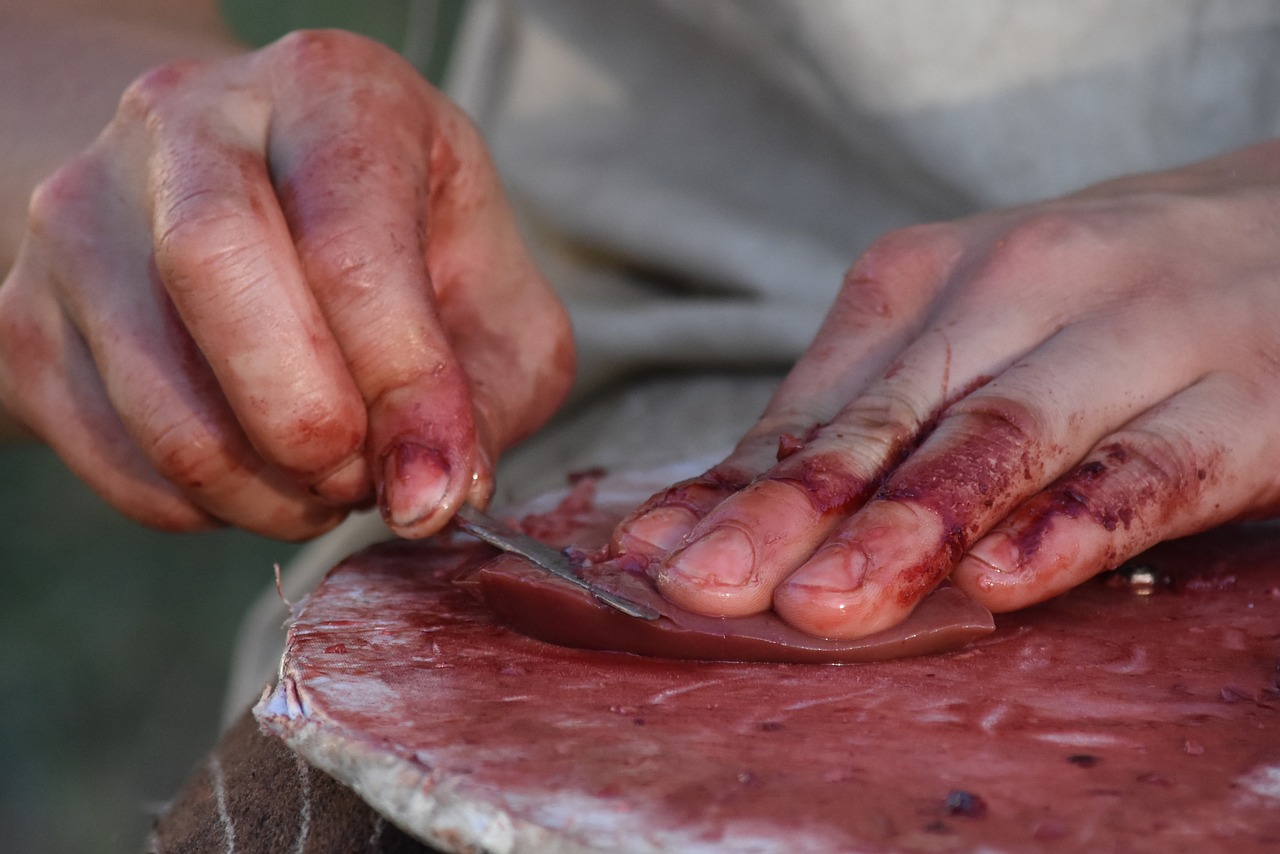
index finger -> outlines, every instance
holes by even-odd
[[[458,109],[404,64],[398,88],[383,85],[389,69],[379,66],[367,75],[334,72],[322,59],[334,34],[306,34],[290,58],[284,79],[306,79],[311,91],[323,93],[323,109],[303,99],[283,99],[273,121],[271,158],[283,207],[294,234],[299,258],[368,410],[368,455],[385,519],[402,536],[423,536],[438,530],[464,500],[486,501],[491,479],[490,456],[545,417],[561,398],[543,374],[563,369],[566,355],[554,352],[564,338],[562,331],[519,322],[519,313],[547,289],[526,256],[495,171],[477,131]]]

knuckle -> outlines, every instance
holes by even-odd
[[[190,416],[163,423],[153,423],[144,427],[143,433],[151,436],[145,445],[156,469],[165,477],[188,494],[216,491],[236,472],[244,471],[247,463],[231,450],[229,442],[195,416]]]
[[[1106,252],[1108,230],[1097,216],[1081,210],[1069,211],[1046,207],[1022,215],[995,238],[986,256],[976,265],[971,281],[1005,283],[1010,279],[1025,287],[1027,271],[1057,264],[1060,258],[1090,258]]]
[[[19,304],[22,298],[10,280],[0,290],[0,410],[6,410],[12,418],[48,442],[51,432],[41,404],[48,397],[48,388],[56,382],[50,373],[58,362],[57,336],[44,328]]]
[[[1006,393],[984,392],[978,391],[966,397],[949,407],[945,414],[948,432],[953,430],[967,438],[980,438],[995,448],[1008,451],[1032,446],[1041,442],[1047,433],[1048,417],[1041,404],[1030,398],[1023,399]]]
[[[344,510],[295,494],[278,476],[265,469],[263,461],[241,440],[221,434],[197,417],[191,416],[163,425],[146,446],[155,469],[195,503],[187,503],[174,499],[171,506],[172,523],[162,522],[157,505],[146,507],[146,524],[180,530],[207,525],[212,519],[195,507],[204,504],[223,508],[218,515],[224,520],[250,531],[287,540],[300,541],[320,534],[336,525],[345,514]],[[245,501],[246,494],[255,496],[252,501]]]
[[[781,436],[788,436],[800,439],[806,438],[817,426],[824,422],[829,415],[820,414],[816,407],[794,405],[765,413],[752,427],[744,437],[744,441],[776,443]]]
[[[336,53],[354,50],[363,50],[372,46],[370,40],[353,32],[337,29],[315,28],[295,30],[283,36],[271,46],[274,51],[299,61],[325,61]]]
[[[841,293],[845,300],[871,313],[889,315],[895,303],[918,292],[936,288],[948,268],[959,258],[964,246],[963,226],[956,223],[935,223],[912,226],[886,233],[873,242],[845,273]]]
[[[263,238],[241,214],[241,196],[229,190],[208,188],[171,200],[157,212],[153,250],[157,272],[170,287],[182,290],[202,280],[204,276],[229,274],[228,280],[236,280],[252,266],[252,259],[257,257]]]
[[[1091,241],[1096,238],[1096,231],[1089,218],[1076,211],[1067,211],[1045,208],[1023,216],[1001,236],[1001,242],[1008,252],[1015,255],[1021,252],[1038,252],[1050,249],[1067,248],[1082,242]]]
[[[32,192],[28,203],[27,218],[30,231],[37,236],[46,237],[52,234],[62,220],[64,211],[70,205],[75,193],[75,183],[68,168],[64,167],[39,183]]]
[[[163,63],[148,70],[134,80],[125,90],[120,100],[119,114],[123,116],[153,120],[159,119],[167,115],[176,97],[190,86],[203,72],[207,65],[203,60],[183,59]]]
[[[884,233],[872,243],[850,269],[849,278],[869,277],[880,278],[882,271],[892,271],[907,265],[917,264],[923,258],[949,257],[959,252],[963,244],[962,228],[958,223],[943,222],[914,225]]]
[[[97,179],[96,167],[89,155],[83,154],[74,158],[36,185],[29,198],[27,209],[27,226],[33,237],[47,241],[64,242],[88,230],[80,227],[85,219],[85,208],[89,204]]]
[[[261,57],[288,78],[299,81],[323,81],[330,90],[349,93],[358,91],[372,97],[382,90],[390,70],[389,61],[399,65],[407,72],[411,67],[394,52],[379,42],[361,34],[339,29],[301,29],[288,33],[262,50]]]
[[[771,476],[788,480],[797,480],[821,507],[844,506],[863,498],[880,474],[898,462],[915,440],[922,423],[918,407],[903,389],[886,387],[866,393],[851,404],[829,423],[812,427],[804,437],[798,449],[787,447],[785,438],[778,443],[780,461]]]
[[[814,447],[787,458],[766,475],[768,481],[783,483],[797,490],[809,503],[815,513],[846,512],[869,497],[875,483],[874,468],[865,462],[861,455],[830,447]],[[773,492],[770,499],[777,502],[783,501],[783,494]]]
[[[362,406],[324,401],[296,407],[269,408],[262,430],[267,439],[262,442],[263,452],[282,468],[307,481],[325,476],[361,449],[365,439],[365,413]]]
[[[1200,492],[1205,469],[1199,449],[1190,438],[1177,431],[1145,429],[1140,427],[1131,427],[1118,433],[1099,450],[1105,463],[1124,468],[1136,494],[1152,496],[1157,499],[1166,496],[1190,496]]]
[[[380,243],[360,225],[351,225],[340,230],[332,229],[299,236],[298,245],[299,254],[304,258],[308,276],[314,283],[326,285],[326,293],[337,311],[345,311],[352,305],[376,296],[382,262],[370,249]]]
[[[928,407],[923,401],[916,398],[907,387],[885,383],[867,391],[847,407],[829,424],[818,429],[815,436],[823,442],[845,446],[869,461],[876,460],[877,468],[898,455],[917,435],[924,421]]]

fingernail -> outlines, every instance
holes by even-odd
[[[847,593],[857,590],[862,586],[870,562],[862,550],[844,545],[828,545],[819,550],[784,583],[780,589],[818,591],[830,593]]]
[[[995,573],[1006,574],[1016,573],[1020,568],[1022,557],[1021,550],[1013,538],[1002,532],[992,532],[980,539],[969,552],[967,556],[979,562],[987,569]]]
[[[356,504],[368,497],[372,488],[369,478],[368,469],[363,453],[357,453],[345,461],[334,470],[312,486],[312,492],[323,500],[342,505]]]
[[[678,507],[659,507],[632,521],[620,535],[618,545],[623,552],[633,552],[645,555],[666,554],[682,545],[685,537],[697,522],[697,517],[686,509]]]
[[[664,581],[697,588],[718,587],[742,587],[750,583],[757,577],[754,545],[746,533],[736,527],[725,526],[715,528],[680,551],[661,573]]]
[[[414,443],[406,442],[395,446],[385,457],[381,501],[383,516],[392,528],[410,528],[439,509],[449,488],[450,480],[450,465],[439,451]]]

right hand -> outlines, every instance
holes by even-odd
[[[565,312],[527,256],[483,142],[466,117],[392,51],[361,37],[341,32],[303,32],[250,54],[220,61],[172,63],[148,72],[125,93],[115,118],[93,144],[37,188],[19,257],[0,289],[0,405],[54,448],[74,472],[126,515],[159,528],[185,530],[226,523],[289,540],[314,536],[377,497],[391,528],[404,536],[423,536],[441,528],[461,501],[487,502],[496,454],[546,421],[566,393],[573,369],[572,340]]]
[[[781,385],[765,413],[730,456],[705,474],[660,493],[618,528],[615,547],[646,559],[663,595],[694,612],[733,617],[771,610],[807,634],[848,640],[897,625],[945,576],[994,612],[1023,608],[1057,595],[1161,542],[1235,520],[1280,516],[1280,143],[1277,139],[1168,171],[1120,177],[1060,198],[889,233],[857,260],[814,342]]]

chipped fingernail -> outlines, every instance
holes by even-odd
[[[742,587],[757,579],[756,558],[754,544],[745,532],[736,527],[724,526],[713,529],[676,554],[663,573],[664,579],[689,587]]]
[[[436,512],[444,500],[450,484],[450,465],[439,451],[410,441],[396,445],[385,457],[381,498],[382,512],[388,524],[393,528],[409,528]]]

